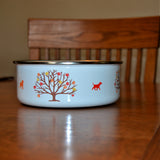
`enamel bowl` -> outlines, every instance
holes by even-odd
[[[25,61],[13,61],[17,66],[17,96],[20,102],[24,104],[34,106],[41,107],[62,108],[66,108],[87,107],[98,106],[110,104],[115,102],[119,99],[120,95],[120,64],[123,62],[117,61],[63,61],[35,61],[27,60]]]

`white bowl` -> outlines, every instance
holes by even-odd
[[[110,104],[117,101],[120,96],[120,64],[123,62],[117,61],[56,61],[34,61],[29,60],[25,61],[14,61],[15,64],[17,64],[17,95],[20,102],[27,105],[37,106],[38,107],[65,108],[88,107],[104,105]]]

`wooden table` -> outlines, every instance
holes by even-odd
[[[155,134],[160,122],[160,85],[156,85],[148,84],[144,85],[136,84],[121,84],[121,99],[116,103],[111,105],[100,107],[81,109],[49,109],[28,107],[20,104],[16,97],[16,81],[6,81],[4,82],[0,82],[0,160],[139,160],[143,159],[145,152],[145,157],[149,157],[147,148],[153,145],[148,145]],[[156,157],[160,156],[158,153]],[[154,153],[153,151],[150,155]],[[154,143],[155,146],[156,141]]]

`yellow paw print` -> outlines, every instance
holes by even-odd
[[[76,88],[73,88],[73,91],[76,91]]]

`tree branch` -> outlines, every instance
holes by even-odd
[[[52,93],[50,89],[49,88],[45,88],[41,87],[42,86],[38,83],[40,82],[36,82],[36,87],[38,88],[34,91],[38,90],[37,89],[45,91],[49,94],[51,94]],[[45,89],[47,89],[51,92],[49,92]],[[48,87],[48,86],[47,85],[47,87]]]
[[[71,92],[69,91],[77,86],[75,85],[70,88],[67,88],[65,91],[64,89],[60,92],[55,94],[71,94],[77,91],[78,90],[72,91]],[[67,93],[67,91],[68,91],[68,92]]]
[[[46,83],[45,78],[45,73],[43,72],[41,76],[40,74],[40,81],[41,81],[48,87],[48,91],[49,89],[52,94],[52,91],[49,85]],[[43,74],[43,78],[42,76]],[[39,83],[39,85],[40,85],[40,84]]]
[[[50,92],[46,91],[47,90],[41,87],[38,88],[34,90],[39,93],[40,92],[44,92],[48,94],[52,94]]]
[[[65,74],[63,74],[63,79],[61,84],[59,85],[58,86],[56,92],[55,90],[56,95],[57,93],[61,87],[62,87],[64,83],[68,81],[68,76],[65,80]],[[61,78],[62,78],[62,77],[61,76]],[[61,80],[61,79],[60,78],[60,80]]]

